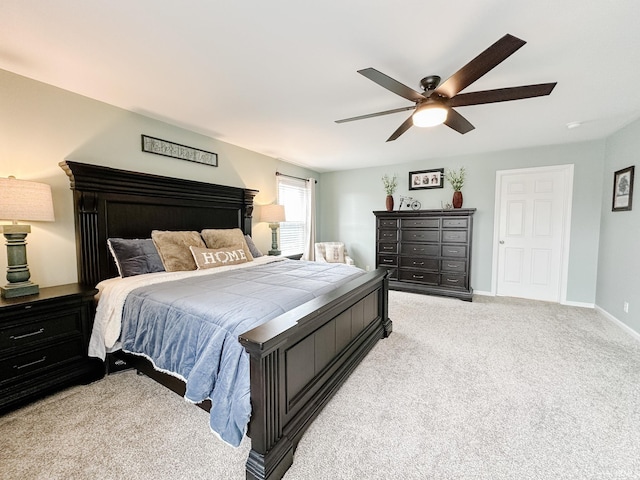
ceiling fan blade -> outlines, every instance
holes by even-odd
[[[393,141],[395,140],[408,130],[413,124],[413,115],[412,115],[400,125],[400,127],[385,141],[388,142]]]
[[[488,72],[499,64],[524,45],[526,42],[509,34],[507,34],[476,57],[455,73],[435,90],[436,94],[452,98],[465,88]]]
[[[352,117],[335,121],[335,123],[343,123],[358,120],[376,117],[394,113],[402,112],[403,111],[413,110],[417,107],[414,105],[412,106],[404,107],[375,113]]]
[[[390,77],[373,68],[365,68],[367,69],[358,70],[359,73],[386,89],[411,101],[416,102],[426,99],[423,95]]]
[[[455,107],[484,104],[523,99],[549,95],[558,82],[550,83],[497,89],[460,94],[452,98],[448,102],[449,105]]]
[[[446,121],[443,123],[459,133],[463,134],[467,133],[475,128],[468,120],[459,113],[451,108],[449,108]]]

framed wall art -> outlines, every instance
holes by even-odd
[[[426,170],[409,172],[409,190],[431,189],[438,188],[443,188],[444,184],[444,168],[437,169]]]
[[[142,144],[142,151],[179,159],[200,163],[216,167],[218,166],[218,157],[216,153],[206,151],[149,136],[141,134]]]
[[[634,178],[634,165],[626,168],[619,170],[614,173],[613,195],[612,206],[612,211],[630,211],[632,208],[633,188]]]

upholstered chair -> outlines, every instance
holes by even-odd
[[[320,242],[315,244],[315,252],[316,262],[327,263],[343,263],[351,266],[355,266],[355,263],[352,258],[348,256],[344,243],[340,242]]]

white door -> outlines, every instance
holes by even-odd
[[[497,172],[496,193],[496,238],[497,266],[494,271],[497,275],[496,295],[509,296],[557,302],[566,300],[566,274],[568,255],[568,243],[571,205],[573,165],[558,166],[504,171]]]

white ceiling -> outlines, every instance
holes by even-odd
[[[320,171],[329,171],[415,161],[429,158],[603,138],[640,116],[640,98],[636,86],[640,78],[640,1],[634,0],[453,0],[434,2],[407,0],[325,0],[314,2],[299,0],[0,0],[0,68],[204,134],[258,152]],[[371,66],[418,91],[420,78],[435,73],[444,80],[507,32],[526,41],[526,45],[467,89],[471,91],[558,81],[551,96],[510,102],[457,108],[477,128],[464,136],[443,125],[426,130],[414,127],[394,142],[384,142],[409,115],[410,111],[338,125],[334,120],[412,105],[355,72]],[[584,122],[580,128],[567,129],[568,122]]]

